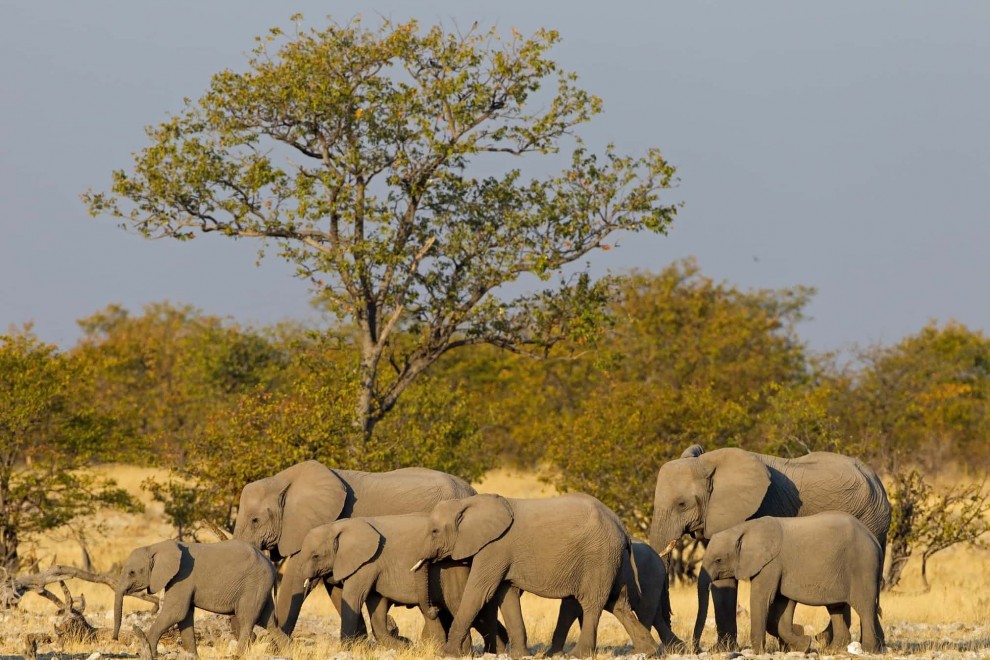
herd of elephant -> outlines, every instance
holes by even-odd
[[[478,493],[464,480],[445,473],[417,467],[377,473],[328,468],[316,461],[306,461],[243,487],[232,540],[209,544],[166,541],[134,550],[122,567],[115,600],[114,639],[119,633],[124,595],[165,590],[160,610],[147,635],[134,627],[146,655],[154,659],[161,634],[178,624],[184,650],[195,655],[194,608],[230,615],[240,656],[249,644],[255,624],[267,628],[276,646],[289,642],[304,599],[321,581],[340,615],[342,641],[366,637],[365,608],[376,644],[391,648],[408,643],[387,614],[392,604],[420,608],[424,617],[423,639],[437,640],[447,656],[471,655],[471,627],[479,632],[487,652],[528,655],[526,630],[520,606],[521,591],[562,601],[549,653],[562,653],[570,626],[579,621],[581,637],[567,653],[578,658],[594,655],[601,611],[612,611],[628,633],[637,653],[657,654],[682,643],[671,630],[667,572],[662,558],[685,533],[708,541],[698,585],[698,613],[690,644],[697,651],[712,594],[719,646],[736,648],[736,580],[751,580],[751,641],[754,651],[762,653],[767,632],[794,650],[808,651],[813,641],[792,619],[796,603],[827,607],[831,623],[817,638],[822,646],[849,644],[851,608],[860,616],[862,646],[871,653],[884,648],[878,598],[891,505],[875,471],[854,458],[821,451],[790,460],[727,447],[705,453],[697,444],[659,468],[649,544],[631,540],[616,514],[592,496],[576,493],[541,499],[517,499]]]

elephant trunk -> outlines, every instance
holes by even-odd
[[[302,561],[298,554],[285,560],[283,577],[277,591],[276,604],[276,621],[283,632],[287,635],[291,635],[298,618],[299,612],[306,595],[303,586],[305,579],[303,575]]]
[[[650,532],[650,545],[657,553],[664,557],[673,549],[673,545],[680,539],[684,531],[683,527],[670,520],[670,518],[661,512],[655,512]]]
[[[430,582],[429,575],[432,564],[430,562],[421,560],[417,565],[415,569],[416,576],[417,598],[420,608],[424,616],[434,621],[439,616],[439,609],[434,605],[430,596]],[[439,571],[439,566],[434,569]]]
[[[122,580],[121,583],[116,587],[114,606],[114,616],[113,639],[117,641],[122,620],[122,611],[123,599],[127,589]]]

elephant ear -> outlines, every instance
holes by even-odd
[[[347,494],[346,486],[338,475],[317,461],[306,461],[286,470],[285,473],[288,483],[279,494],[281,507],[281,530],[278,543],[278,552],[283,557],[288,557],[298,552],[307,533],[315,527],[337,520],[343,510]]]
[[[503,535],[511,525],[514,519],[511,507],[506,499],[498,495],[485,494],[473,496],[459,501],[464,504],[454,511],[455,541],[451,555],[452,560],[464,560],[478,553],[482,548]]]
[[[753,453],[737,448],[724,448],[700,455],[697,459],[709,473],[710,493],[705,518],[705,537],[710,539],[713,534],[745,521],[759,510],[770,484],[770,472],[766,465]]]
[[[694,444],[689,447],[682,452],[680,458],[696,458],[704,453],[704,448],[699,444]]]
[[[341,531],[336,540],[337,546],[333,568],[333,581],[338,582],[343,581],[376,556],[380,549],[383,539],[382,534],[364,519],[351,519]]]
[[[183,551],[175,540],[158,543],[149,548],[149,593],[156,593],[160,591],[175,577],[179,570]]]
[[[738,562],[737,579],[750,579],[756,575],[780,553],[782,535],[779,523],[771,518],[761,518],[746,524],[737,541]]]

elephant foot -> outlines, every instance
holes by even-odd
[[[661,644],[657,645],[655,644],[647,646],[640,645],[634,646],[633,653],[645,655],[647,657],[660,657],[666,654],[665,644]]]
[[[806,635],[801,635],[785,641],[788,650],[793,651],[799,651],[805,653],[809,652],[813,641],[811,637]]]
[[[464,655],[461,649],[460,645],[455,645],[448,641],[441,649],[439,655],[444,657],[457,658],[463,657]],[[468,653],[468,657],[470,657],[470,653]]]
[[[672,651],[677,653],[686,654],[690,652],[689,644],[677,636],[671,630],[669,638],[665,639],[661,636],[661,640],[662,640],[670,653]]]
[[[136,625],[132,627],[132,631],[135,637],[138,641],[139,649],[138,653],[141,660],[156,660],[156,655],[155,650],[151,648],[149,641],[143,631]]]
[[[719,633],[718,637],[713,651],[731,652],[735,652],[740,650],[738,643],[736,634]]]
[[[825,649],[828,648],[839,648],[844,649],[850,644],[852,640],[851,636],[848,632],[833,634],[831,627],[815,636],[814,639],[819,648]]]

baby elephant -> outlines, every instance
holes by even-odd
[[[157,645],[163,633],[174,625],[178,624],[184,649],[195,657],[194,608],[198,607],[214,613],[235,615],[231,628],[239,627],[237,655],[242,655],[248,644],[255,624],[265,626],[281,645],[288,640],[275,624],[272,591],[276,575],[274,565],[253,546],[238,540],[230,540],[212,544],[184,543],[171,540],[135,549],[124,564],[119,577],[115,599],[113,639],[117,640],[121,623],[123,596],[147,589],[148,594],[166,590],[158,615],[150,629],[147,638],[152,660],[157,657]]]
[[[635,613],[644,627],[655,629],[668,651],[684,644],[670,629],[671,610],[668,574],[663,560],[649,544],[639,541],[631,541],[632,562],[624,576],[630,594],[636,596],[630,598]],[[562,600],[548,655],[562,653],[567,635],[575,620],[582,619],[582,609],[575,598],[567,598]]]
[[[335,585],[343,584],[341,638],[345,640],[356,637],[361,609],[366,604],[370,613],[372,630],[379,644],[394,648],[404,642],[389,630],[386,620],[390,605],[419,606],[426,616],[423,638],[443,643],[468,579],[469,566],[450,562],[426,566],[410,571],[419,547],[417,542],[426,532],[429,522],[428,514],[413,514],[344,519],[312,528],[303,539],[300,555],[300,572],[306,579],[305,590],[314,580],[323,579]],[[503,651],[508,636],[497,618],[497,603],[493,601],[483,608],[473,624],[483,638],[487,652]],[[470,655],[470,639],[462,651]]]
[[[714,582],[733,578],[751,580],[751,637],[753,650],[762,654],[767,629],[795,649],[808,651],[812,640],[793,627],[794,603],[828,607],[839,643],[848,643],[849,607],[855,609],[861,620],[861,643],[868,652],[880,652],[884,645],[884,636],[879,620],[879,593],[881,578],[883,551],[875,537],[858,519],[846,513],[831,511],[809,516],[788,518],[762,517],[745,522],[713,535],[704,556],[703,565]]]

